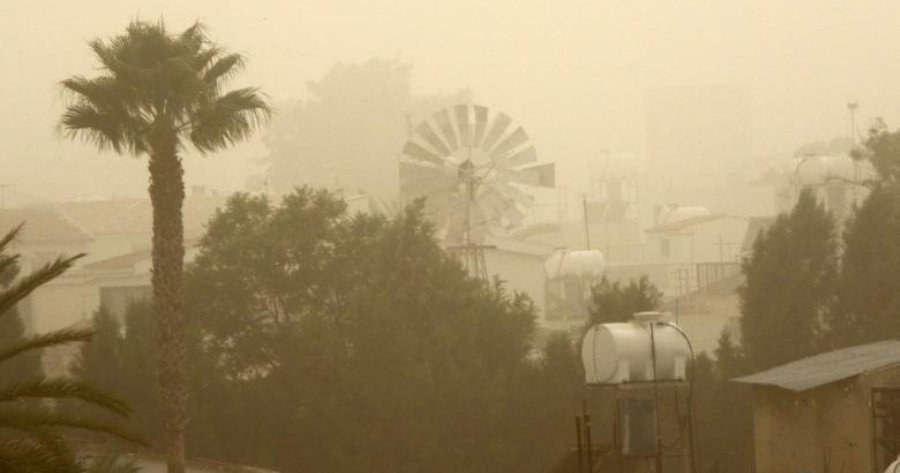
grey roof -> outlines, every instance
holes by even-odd
[[[734,379],[733,381],[750,384],[774,386],[796,392],[800,392],[856,376],[864,373],[882,369],[900,363],[900,341],[890,340],[837,350],[805,358],[758,373]]]

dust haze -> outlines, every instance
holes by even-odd
[[[61,140],[55,126],[64,101],[57,82],[73,73],[92,74],[88,40],[117,33],[129,20],[164,17],[174,31],[198,19],[207,24],[212,39],[247,55],[250,64],[237,82],[259,86],[277,106],[310,99],[308,84],[321,80],[337,65],[363,64],[375,58],[410,65],[410,92],[416,96],[452,94],[465,89],[475,101],[506,112],[526,128],[542,160],[557,162],[559,180],[575,191],[586,186],[579,171],[605,152],[627,153],[636,160],[653,162],[651,98],[667,90],[695,88],[709,114],[738,115],[749,129],[733,141],[734,155],[717,158],[721,167],[738,182],[750,182],[771,163],[788,158],[803,144],[849,135],[848,101],[860,103],[856,125],[862,133],[874,117],[883,117],[889,124],[900,122],[900,66],[893,48],[900,36],[892,21],[900,12],[897,2],[781,1],[741,2],[736,1],[570,2],[563,4],[530,1],[374,2],[303,2],[269,1],[252,3],[129,1],[34,2],[4,1],[1,94],[0,138],[4,145],[0,168],[7,201],[15,203],[143,195],[146,187],[144,161],[99,153],[89,145]],[[250,142],[211,157],[186,160],[186,183],[228,192],[246,189],[249,176],[265,174],[270,149],[261,133]],[[737,109],[727,96],[720,105],[704,94],[704,86],[730,88],[746,99]],[[750,206],[743,213],[771,213],[772,208]],[[394,177],[397,167],[386,165],[382,172]],[[711,136],[725,148],[729,137]]]

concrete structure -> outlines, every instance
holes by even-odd
[[[757,473],[814,472],[832,472],[881,473],[897,456],[900,445],[900,341],[891,340],[833,351],[806,358],[759,373],[734,380],[753,385],[755,462]]]

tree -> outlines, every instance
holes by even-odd
[[[720,336],[714,359],[702,352],[694,361],[692,369],[692,380],[696,459],[698,471],[715,473],[724,472],[752,472],[752,404],[749,389],[733,382],[733,378],[748,374],[740,348],[735,345],[727,331]]]
[[[526,447],[512,441],[520,425],[515,408],[524,390],[522,384],[535,311],[527,297],[507,293],[501,286],[474,280],[441,249],[419,205],[394,218],[346,214],[345,204],[326,191],[302,188],[275,205],[262,196],[236,195],[210,223],[199,253],[187,276],[187,307],[201,328],[205,358],[215,362],[209,369],[216,388],[198,390],[197,397],[211,403],[232,402],[231,416],[210,416],[211,425],[202,427],[215,440],[203,442],[209,455],[224,459],[240,454],[240,461],[278,468],[344,472],[383,471],[419,471],[437,466],[447,471],[510,470]]]
[[[75,98],[61,118],[61,127],[72,137],[81,137],[93,143],[100,149],[148,157],[150,178],[149,193],[153,209],[152,282],[157,315],[161,352],[158,376],[163,405],[169,472],[183,473],[186,392],[183,331],[182,290],[184,247],[181,209],[184,197],[183,171],[180,154],[189,143],[203,154],[220,150],[249,136],[269,115],[271,110],[255,88],[243,88],[223,93],[224,84],[244,66],[242,55],[226,53],[209,39],[199,22],[177,35],[169,35],[162,21],[155,24],[137,21],[129,25],[125,33],[106,41],[94,40],[90,44],[103,72],[95,78],[76,76],[63,81],[61,86]]]
[[[634,313],[658,309],[663,293],[644,276],[636,280],[630,280],[627,285],[622,285],[619,281],[611,282],[604,276],[599,283],[592,288],[592,304],[588,324],[591,325],[600,323],[619,322],[630,320]]]
[[[832,303],[838,268],[838,246],[835,225],[830,215],[816,199],[812,192],[804,191],[791,213],[780,215],[769,229],[755,241],[751,255],[741,265],[746,280],[738,289],[741,312],[741,344],[749,367],[753,370],[762,370],[812,354],[818,349],[823,333],[826,311]]]
[[[60,432],[60,428],[73,428],[113,434],[126,438],[133,438],[116,425],[58,412],[45,403],[26,402],[30,400],[55,401],[76,400],[119,416],[126,416],[130,410],[123,402],[88,384],[65,378],[47,378],[38,372],[26,373],[20,372],[4,377],[0,389],[0,470],[11,473],[80,472],[81,466]],[[0,372],[12,373],[9,367],[45,348],[89,340],[93,334],[92,330],[71,328],[20,338],[0,345]],[[41,286],[63,274],[83,255],[61,257],[27,275],[11,281],[0,292],[0,320],[15,316],[14,306]],[[0,274],[15,274],[18,255],[11,255],[6,252],[20,229],[15,228],[0,239]]]
[[[900,131],[890,132],[885,122],[879,119],[870,130],[863,147],[854,150],[852,155],[855,159],[870,161],[877,175],[874,181],[867,184],[872,185],[890,185],[900,183]]]
[[[830,344],[835,348],[892,338],[900,329],[900,252],[900,132],[889,132],[883,122],[879,122],[871,131],[864,147],[856,152],[856,157],[870,161],[877,174],[869,183],[871,191],[846,224],[844,236],[844,248],[837,292],[837,301],[829,314]]]
[[[419,96],[411,92],[412,66],[395,60],[371,59],[362,63],[337,64],[319,80],[308,84],[309,99],[280,106],[278,116],[265,136],[265,142],[270,151],[267,161],[270,165],[266,178],[275,187],[286,192],[299,185],[305,184],[319,187],[342,188],[351,194],[363,190],[387,203],[396,198],[398,185],[396,156],[408,136],[409,128],[446,105],[469,102],[471,93],[460,91],[445,95]]]

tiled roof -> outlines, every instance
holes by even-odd
[[[758,373],[734,379],[734,381],[748,384],[774,386],[796,392],[800,392],[860,375],[864,373],[882,369],[900,363],[900,341],[890,340],[837,350],[805,358]]]
[[[69,241],[79,241],[90,240],[90,236],[74,222],[55,210],[42,208],[22,208],[18,209],[0,209],[0,233],[4,233],[24,222],[24,226],[19,236],[19,240],[24,242],[31,241],[48,241],[52,242]]]

